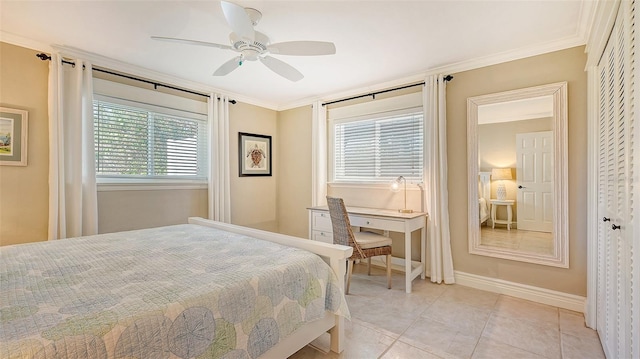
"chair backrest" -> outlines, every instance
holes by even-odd
[[[360,248],[355,239],[346,208],[343,199],[334,197],[327,196],[327,202],[331,219],[333,232],[333,243],[354,247],[354,256],[364,256]]]

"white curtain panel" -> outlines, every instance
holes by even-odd
[[[428,214],[427,232],[428,238],[427,258],[431,281],[438,283],[444,282],[448,284],[455,283],[451,250],[448,205],[447,172],[446,114],[446,99],[445,92],[446,86],[442,75],[427,76],[423,90],[423,104],[425,125],[424,130],[425,151],[424,162],[425,203]]]
[[[94,139],[92,70],[91,64],[80,59],[73,59],[75,66],[61,64],[62,58],[59,54],[52,54],[49,69],[49,107],[49,223],[48,236],[49,240],[97,234],[98,230],[97,198]]]
[[[209,189],[208,193],[209,219],[227,223],[231,223],[230,194],[229,132],[229,100],[227,96],[211,94],[208,101],[208,117],[210,138],[209,167]]]
[[[322,105],[322,101],[313,102],[312,125],[312,206],[326,205],[327,183],[327,119],[326,107]]]

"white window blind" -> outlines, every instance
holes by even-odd
[[[207,120],[200,115],[187,113],[183,116],[176,115],[174,110],[168,110],[162,114],[162,110],[152,111],[143,108],[100,100],[95,100],[94,105],[94,122],[96,165],[96,172],[99,177],[178,179],[206,180],[207,164]]]
[[[423,168],[423,115],[421,107],[415,109],[383,114],[377,114],[354,120],[345,120],[335,121],[333,128],[333,181],[338,182],[387,182],[401,175],[411,182],[422,182]]]

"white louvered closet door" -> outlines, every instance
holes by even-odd
[[[598,227],[597,329],[607,358],[640,358],[640,332],[638,327],[640,323],[640,301],[638,268],[640,264],[640,229],[638,225],[638,200],[639,183],[638,178],[639,162],[638,116],[636,79],[635,26],[635,1],[622,1],[614,27],[598,67],[599,86],[598,155],[598,212],[600,219]]]

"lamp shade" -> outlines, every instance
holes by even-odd
[[[512,178],[512,173],[510,168],[493,168],[491,174],[491,179],[494,180],[511,180]]]
[[[411,213],[414,211],[411,209],[407,209],[406,203],[407,201],[406,197],[407,195],[406,182],[406,178],[402,177],[404,176],[400,176],[391,182],[391,183],[390,187],[393,192],[399,192],[400,190],[400,185],[404,183],[404,208],[397,210],[401,213]]]

